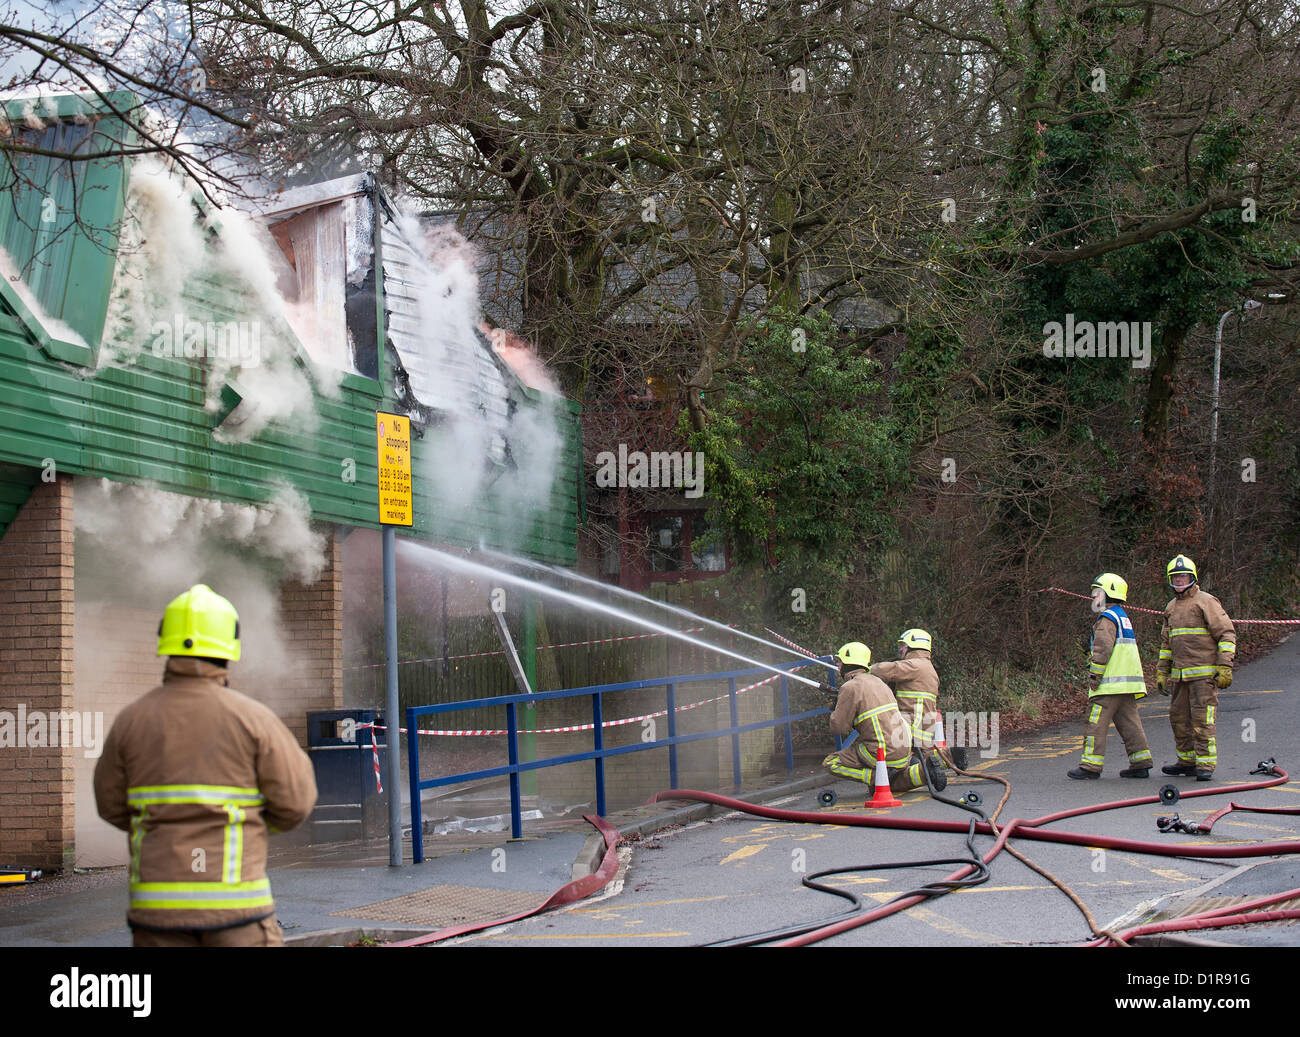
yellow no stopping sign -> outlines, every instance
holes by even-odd
[[[411,447],[410,422],[406,416],[377,411],[376,422],[378,461],[378,493],[379,519],[383,524],[413,526],[413,492],[411,474]]]

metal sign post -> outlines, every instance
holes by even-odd
[[[379,515],[382,526],[382,551],[386,673],[386,741],[388,752],[389,822],[390,866],[402,866],[400,705],[398,692],[397,625],[395,558],[395,525],[413,525],[413,498],[411,478],[411,436],[409,419],[402,415],[377,412],[378,494]]]

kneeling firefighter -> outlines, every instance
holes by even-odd
[[[913,744],[925,753],[934,746],[934,729],[939,717],[937,701],[939,679],[931,658],[932,641],[930,636],[924,629],[912,628],[901,634],[898,640],[898,660],[877,662],[870,667],[870,673],[888,684],[896,698],[900,711],[911,723]]]
[[[830,732],[842,737],[856,731],[857,740],[824,758],[823,766],[833,774],[873,786],[878,749],[883,747],[892,791],[903,792],[926,785],[921,755],[913,753],[911,728],[886,684],[868,672],[871,654],[865,643],[853,642],[843,646],[837,654],[841,681],[835,707],[830,719]],[[947,780],[936,753],[924,757],[929,766],[931,783],[936,790],[944,789]],[[829,684],[822,684],[823,691],[835,693]]]
[[[274,946],[283,944],[265,868],[268,832],[292,829],[307,818],[317,799],[313,767],[299,743],[271,709],[229,688],[226,663],[240,659],[239,620],[232,604],[203,585],[196,585],[169,603],[160,624],[157,653],[167,658],[162,684],[123,709],[111,727],[93,777],[98,813],[112,825],[130,832],[129,905],[127,916],[137,946]]]

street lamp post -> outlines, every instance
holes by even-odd
[[[1217,434],[1219,418],[1220,375],[1221,361],[1221,346],[1223,329],[1227,319],[1239,310],[1245,312],[1259,308],[1264,304],[1256,300],[1248,299],[1239,307],[1224,312],[1218,323],[1215,340],[1214,362],[1212,392],[1211,456],[1208,488],[1212,498],[1215,483],[1217,464]]]

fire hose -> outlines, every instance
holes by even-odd
[[[755,816],[798,823],[956,833],[972,829],[974,833],[995,836],[996,842],[981,858],[984,867],[997,857],[1013,835],[1023,839],[1080,845],[1162,856],[1217,859],[1234,859],[1300,853],[1300,840],[1263,842],[1247,846],[1174,847],[1160,843],[1075,832],[1042,830],[1042,826],[1067,818],[1127,807],[1163,802],[1161,796],[1146,796],[1060,811],[1032,819],[1015,818],[999,830],[994,820],[1009,796],[1009,788],[990,821],[969,822],[905,818],[783,810],[697,790],[676,790],[656,794],[651,801],[682,799],[710,803]],[[921,889],[873,910],[861,912],[786,939],[775,946],[806,946],[888,916],[919,903],[933,894]],[[1187,798],[1262,789],[1286,783],[1290,775],[1268,760],[1270,778],[1258,782],[1185,792]],[[980,870],[973,860],[943,880],[955,883]],[[1210,914],[1178,920],[1189,928],[1207,920],[1227,924],[1222,917]],[[1119,942],[1139,933],[1132,930],[1119,936]],[[1103,941],[1116,939],[1116,934],[1102,934]],[[1279,899],[1300,896],[1298,890]],[[1178,926],[1167,926],[1160,931],[1170,931]]]

